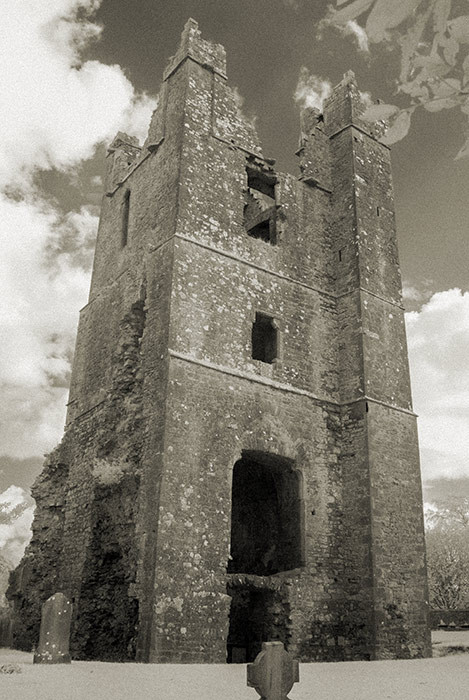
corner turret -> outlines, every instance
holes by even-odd
[[[190,18],[187,22],[182,33],[179,47],[175,55],[170,58],[168,66],[164,74],[165,81],[185,59],[189,58],[200,64],[203,68],[209,68],[226,79],[226,54],[223,46],[201,39],[201,33],[198,28],[198,24],[194,19]]]
[[[342,81],[334,87],[330,96],[325,100],[323,112],[326,131],[331,138],[344,129],[352,125],[377,140],[382,135],[383,127],[378,123],[365,120],[361,117],[370,103],[369,96],[359,90],[354,72],[348,70],[344,75]]]

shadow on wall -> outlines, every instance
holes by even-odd
[[[118,485],[101,485],[96,488],[93,504],[93,532],[84,569],[85,575],[78,604],[78,612],[72,640],[73,658],[107,661],[130,661],[135,659],[138,618],[138,601],[129,595],[129,587],[135,580],[137,554],[134,537],[135,529],[135,515],[134,511],[138,493],[138,475],[126,474]]]

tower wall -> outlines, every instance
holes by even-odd
[[[10,591],[18,611],[18,643],[26,646],[37,629],[37,610],[21,604],[58,587],[75,597],[74,648],[75,657],[169,662],[223,662],[250,659],[264,638],[280,638],[300,660],[332,660],[420,656],[430,653],[426,616],[425,561],[415,418],[412,413],[399,277],[388,151],[361,120],[359,93],[350,75],[334,91],[322,115],[311,110],[303,113],[299,179],[275,171],[273,162],[263,157],[253,126],[242,115],[227,82],[223,47],[203,41],[194,22],[189,21],[166,73],[144,147],[120,133],[111,145],[89,302],[81,314],[64,440],[47,464],[36,491],[39,500],[33,538]],[[255,359],[254,329],[261,316],[275,339],[274,359]],[[54,572],[38,551],[46,540],[58,559]],[[252,541],[262,544],[255,522],[268,543],[253,566]],[[268,539],[268,527],[279,528],[276,541]],[[33,567],[34,577],[22,575]]]
[[[332,202],[336,245],[338,312],[340,320],[340,379],[344,440],[349,446],[341,451],[345,469],[351,470],[355,482],[354,497],[364,506],[365,519],[351,503],[350,522],[355,522],[356,534],[349,535],[355,564],[358,555],[369,560],[369,574],[363,587],[363,602],[371,619],[370,637],[373,647],[371,658],[404,658],[429,653],[424,543],[416,418],[412,411],[404,316],[402,304],[389,149],[376,140],[377,128],[363,122],[359,114],[363,109],[358,89],[352,76],[346,76],[325,106],[324,117],[329,136],[334,187]]]

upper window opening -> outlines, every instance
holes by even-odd
[[[263,313],[257,312],[255,321],[252,327],[252,358],[267,363],[272,364],[274,359],[278,357],[278,333],[273,318]]]
[[[129,224],[130,202],[130,190],[127,190],[125,193],[122,205],[122,218],[121,239],[121,243],[122,247],[126,247],[128,240],[128,228]]]
[[[276,179],[275,175],[252,168],[247,168],[248,189],[244,211],[244,225],[249,236],[260,239],[271,244],[276,244],[277,240],[276,219],[275,187]]]

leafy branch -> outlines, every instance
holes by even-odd
[[[457,0],[336,0],[336,6],[329,8],[329,13],[322,23],[344,30],[347,24],[365,16],[364,30],[370,43],[382,43],[400,51],[401,64],[399,77],[396,82],[397,92],[407,96],[409,104],[404,107],[387,104],[376,104],[365,110],[364,119],[383,121],[386,127],[383,142],[390,144],[404,138],[409,129],[413,112],[420,107],[433,113],[445,109],[459,108],[467,119],[469,112],[469,15],[456,15],[460,4]],[[468,139],[455,158],[459,158],[469,155],[469,123],[467,124]]]

